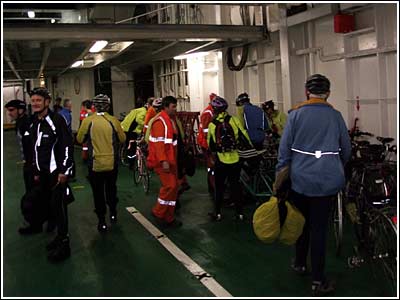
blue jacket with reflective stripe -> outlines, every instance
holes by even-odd
[[[351,144],[346,125],[340,112],[336,110],[323,100],[315,99],[310,99],[301,104],[298,108],[290,111],[288,119],[280,142],[278,162],[276,169],[277,171],[288,165],[290,166],[290,176],[293,190],[301,194],[313,197],[335,195],[345,184],[344,164],[349,160],[351,153]]]

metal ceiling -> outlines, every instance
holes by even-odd
[[[110,24],[108,12],[113,6],[115,16],[115,5],[105,5],[101,6],[103,10],[96,10],[97,5],[73,4],[44,4],[26,3],[3,4],[3,78],[7,80],[39,78],[42,73],[47,77],[57,76],[70,70],[69,68],[74,61],[83,57],[93,43],[97,40],[108,40],[109,42],[134,41],[131,46],[117,55],[106,60],[103,64],[117,66],[124,69],[133,71],[145,64],[150,64],[155,61],[171,58],[175,56],[194,49],[198,51],[209,51],[264,39],[264,28],[259,26],[208,25],[160,24],[116,24],[115,20]],[[59,13],[69,9],[70,13],[87,10],[87,15],[92,17],[87,19],[88,24],[81,23],[65,24],[56,23],[52,24],[48,21],[44,24],[33,21],[25,18],[18,21],[12,20],[12,15],[25,14],[30,9],[38,11],[42,14]],[[134,5],[120,7],[119,14],[126,12],[125,16],[133,16],[142,14],[144,5],[139,9]],[[120,19],[124,18],[122,14]],[[103,22],[108,24],[99,24]]]

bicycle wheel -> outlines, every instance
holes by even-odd
[[[392,296],[396,294],[397,276],[397,229],[390,217],[396,214],[395,208],[384,208],[382,209],[371,209],[369,212],[369,218],[368,239],[370,246],[369,251],[370,249],[369,257],[373,273],[377,280],[382,281],[380,286],[391,294],[387,296]]]
[[[337,196],[336,202],[334,206],[333,215],[333,219],[334,231],[336,246],[336,256],[340,256],[342,243],[343,235],[343,201],[342,192],[340,191]]]
[[[146,194],[150,191],[149,190],[150,177],[148,168],[147,170],[146,162],[144,157],[142,157],[141,160],[142,161],[141,168],[141,178],[144,191]]]
[[[126,151],[126,149],[125,144],[121,144],[119,153],[120,155],[120,160],[122,164],[122,165],[127,166],[129,166],[129,162],[127,158]]]
[[[140,166],[141,162],[141,158],[138,156],[137,155],[134,161],[132,169],[133,171],[133,179],[135,184],[138,185],[141,179],[141,175],[140,170],[141,170]]]

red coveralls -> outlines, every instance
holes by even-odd
[[[147,160],[148,167],[154,170],[159,177],[162,185],[160,189],[158,199],[156,204],[152,210],[153,215],[169,224],[174,221],[174,213],[176,204],[178,188],[177,167],[177,136],[178,132],[176,124],[168,115],[165,111],[162,111],[153,122],[151,129],[149,141],[149,154]],[[164,171],[161,164],[162,161],[168,161],[170,168],[169,172]]]

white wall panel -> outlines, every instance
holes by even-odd
[[[78,130],[79,124],[79,115],[82,101],[93,98],[94,96],[94,85],[93,70],[90,69],[76,72],[69,74],[64,75],[58,78],[58,81],[54,91],[53,92],[53,100],[58,96],[64,99],[69,98],[72,102],[72,130]],[[76,88],[79,80],[79,94],[76,93]]]

